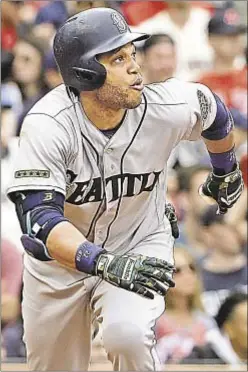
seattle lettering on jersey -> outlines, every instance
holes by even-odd
[[[138,195],[144,192],[151,192],[154,188],[157,182],[162,171],[155,171],[150,173],[137,174],[133,174],[127,173],[114,175],[105,179],[105,186],[106,190],[110,189],[112,197],[110,201],[114,201],[121,197],[133,197],[134,195]],[[99,202],[103,199],[104,195],[104,188],[103,183],[101,177],[99,177],[83,182],[75,182],[68,187],[73,190],[70,196],[66,200],[66,202],[76,205],[79,205],[91,202]],[[77,176],[70,171],[69,171],[67,173],[71,183]]]

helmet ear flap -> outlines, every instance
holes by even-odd
[[[87,61],[87,65],[85,67],[85,61],[81,59],[80,63],[81,67],[75,67],[77,66],[72,67],[73,73],[79,84],[81,89],[79,90],[91,90],[99,88],[104,84],[106,77],[107,73],[105,67],[99,63],[96,59],[92,59]]]
[[[96,79],[97,79],[98,75],[99,74],[95,71],[78,67],[73,67],[73,69],[78,80],[83,83],[83,82],[87,81],[91,81],[91,82]]]

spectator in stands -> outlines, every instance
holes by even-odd
[[[55,30],[59,28],[67,19],[69,15],[68,12],[65,2],[65,1],[56,0],[58,1],[51,1],[46,5],[40,8],[37,13],[35,20],[35,24],[37,25],[42,24],[44,27],[46,24],[50,24],[54,26]]]
[[[208,255],[201,263],[201,275],[203,283],[203,291],[202,299],[205,309],[211,316],[215,316],[219,308],[222,301],[227,297],[231,290],[243,291],[247,292],[247,259],[241,244],[240,237],[235,226],[228,224],[225,220],[224,215],[216,215],[217,210],[216,206],[211,206],[201,215],[201,224],[205,227],[202,230],[202,236],[208,248]]]
[[[108,2],[103,0],[86,1],[82,1],[78,0],[79,1],[75,1],[75,4],[74,9],[75,13],[91,8],[96,7],[104,7],[108,6]],[[112,2],[111,0],[110,4],[110,6]],[[113,3],[116,3],[114,0]]]
[[[9,140],[16,133],[17,119],[21,112],[22,108],[22,98],[21,93],[16,83],[12,80],[11,73],[12,65],[14,57],[12,53],[2,50],[1,57],[1,121],[1,145],[2,157],[7,150]]]
[[[229,8],[224,11],[218,12],[210,21],[208,25],[209,42],[212,48],[214,54],[212,70],[206,74],[202,75],[199,79],[200,82],[210,87],[215,93],[219,95],[231,111],[235,124],[235,141],[238,154],[238,158],[244,154],[239,154],[241,146],[246,143],[247,139],[247,61],[245,66],[239,68],[237,62],[240,56],[244,56],[243,61],[247,60],[247,52],[245,50],[245,42],[247,45],[247,40],[244,36],[247,27],[240,23],[240,16],[234,9]]]
[[[13,157],[18,146],[17,139],[14,137],[16,132],[18,115],[20,115],[22,108],[22,98],[21,93],[17,85],[12,79],[11,74],[13,58],[13,54],[2,50],[1,57],[1,76],[2,80],[1,89],[1,112],[0,116],[1,128],[1,170],[2,174],[1,183],[1,212],[3,217],[1,220],[1,236],[11,240],[12,243],[19,248],[21,245],[20,239],[21,231],[19,222],[16,217],[15,208],[13,208],[12,203],[8,199],[6,193],[6,189],[9,181],[9,177],[11,174],[13,163]]]
[[[196,362],[197,364],[202,363],[207,363],[212,362],[216,364],[229,364],[234,365],[243,364],[247,364],[247,305],[247,294],[239,292],[234,292],[224,300],[215,318],[218,328],[214,328],[207,333],[207,344],[203,347],[195,347],[192,352],[184,361],[184,363],[189,363]]]
[[[50,1],[45,5],[39,8],[33,23],[33,33],[37,38],[41,39],[47,48],[51,48],[52,41],[57,29],[63,24],[70,15],[69,10],[67,6],[68,1],[63,1],[57,0],[59,1]]]
[[[59,85],[63,83],[59,70],[54,57],[53,50],[51,50],[46,54],[44,64],[44,77],[45,83],[49,89],[52,89]]]
[[[208,45],[206,30],[207,24],[210,17],[210,13],[204,9],[192,6],[191,1],[169,1],[167,4],[167,9],[160,12],[154,16],[134,27],[135,31],[139,31],[153,34],[158,33],[165,33],[171,36],[175,42],[177,50],[178,60],[176,75],[176,77],[186,80],[191,80],[198,76],[199,72],[210,67],[211,59],[211,51]]]
[[[200,224],[199,217],[207,207],[206,202],[201,197],[198,192],[199,187],[207,176],[210,170],[209,166],[195,165],[196,166],[178,169],[179,187],[181,191],[179,195],[179,203],[175,203],[175,206],[183,209],[180,213],[183,217],[179,225],[180,235],[177,243],[186,247],[189,252],[198,260],[205,256],[207,253],[206,245],[202,238],[202,228]]]
[[[175,248],[175,260],[176,272],[174,276],[176,287],[170,290],[166,297],[166,311],[159,319],[156,325],[157,349],[161,362],[167,362],[177,363],[185,357],[190,354],[195,345],[204,345],[207,331],[213,326],[213,321],[204,313],[200,298],[201,294],[201,285],[194,261],[191,255],[184,248]]]
[[[243,116],[238,117],[239,113],[246,116],[247,121],[247,67],[237,68],[237,58],[245,54],[245,39],[243,34],[246,32],[246,27],[240,24],[239,20],[240,18],[237,12],[233,9],[227,9],[223,12],[217,12],[215,16],[209,21],[208,27],[209,43],[213,51],[213,61],[212,70],[198,78],[198,81],[210,87],[216,94],[220,96],[227,106],[231,109],[236,109],[233,113],[234,119],[237,125],[241,122]]]
[[[44,51],[43,46],[38,39],[31,36],[28,38],[24,38],[19,40],[15,46],[14,51],[14,57],[13,66],[12,70],[14,79],[19,86],[21,90],[23,99],[23,110],[18,120],[19,130],[23,119],[26,114],[31,108],[42,96],[48,92],[48,89],[44,82],[44,73],[43,69],[44,59]]]
[[[247,156],[242,157],[240,163],[240,167],[243,174],[244,180],[246,186],[242,193],[240,198],[234,208],[233,207],[225,217],[226,223],[236,229],[236,230],[240,237],[241,243],[247,253],[247,235],[248,213],[248,195],[247,188],[248,166],[248,160]]]
[[[174,76],[176,68],[177,63],[176,50],[175,44],[173,40],[169,35],[165,34],[153,34],[149,39],[145,41],[143,48],[143,57],[142,72],[145,84],[164,81]]]
[[[20,318],[20,297],[22,282],[22,272],[23,268],[22,261],[22,256],[15,246],[5,239],[2,239],[1,244],[1,321],[1,325],[3,340],[3,344],[7,357],[19,357],[25,355],[24,348],[22,341],[22,322]]]
[[[55,1],[51,1],[47,4],[39,9],[35,18],[34,23],[33,33],[37,38],[41,38],[48,47],[49,49],[52,45],[52,41],[56,31],[60,26],[67,19],[71,16],[79,12],[93,7],[106,6],[106,2],[101,0],[87,1],[64,1],[59,0]]]

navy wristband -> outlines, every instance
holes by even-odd
[[[96,260],[100,254],[106,252],[105,250],[98,246],[88,241],[84,241],[78,248],[75,257],[75,263],[76,269],[82,272],[89,274],[95,274],[95,268]]]
[[[214,173],[219,174],[227,174],[233,171],[234,167],[237,163],[235,152],[233,147],[231,150],[221,153],[213,153],[209,152],[211,163],[213,167],[214,171]]]

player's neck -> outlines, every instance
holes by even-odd
[[[119,125],[123,118],[125,114],[126,109],[115,109],[109,108],[99,101],[95,95],[91,92],[87,92],[87,94],[80,94],[80,100],[82,105],[85,113],[88,118],[95,126],[101,130],[113,129]]]

